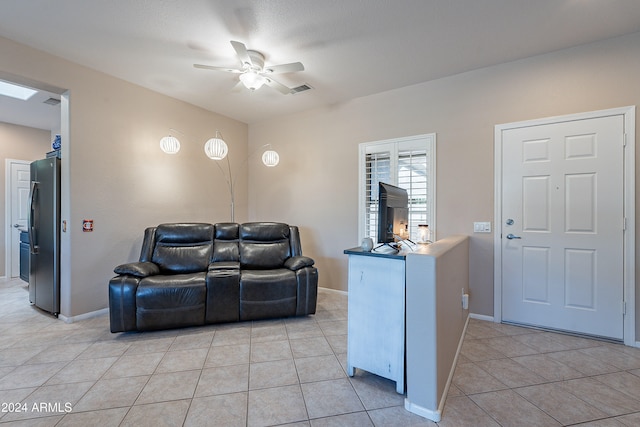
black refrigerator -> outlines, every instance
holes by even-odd
[[[52,157],[32,162],[30,168],[31,179],[30,196],[30,205],[28,225],[29,239],[29,296],[30,302],[39,308],[58,316],[60,309],[60,183],[60,158]]]

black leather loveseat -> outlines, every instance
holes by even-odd
[[[202,223],[186,223],[164,224],[146,229],[139,261],[120,265],[114,270],[117,275],[109,281],[110,332],[174,328],[215,323],[314,314],[316,308],[318,275],[312,259],[302,255],[298,228],[281,223],[244,223],[229,223],[208,224]]]

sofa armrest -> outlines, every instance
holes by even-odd
[[[124,332],[137,330],[136,319],[136,297],[137,289],[141,279],[130,275],[119,275],[109,280],[109,306],[110,324],[111,332]]]
[[[287,259],[284,264],[285,267],[293,271],[295,271],[305,267],[310,267],[314,265],[314,260],[308,257],[304,256],[294,256]]]
[[[295,271],[297,283],[297,301],[296,314],[297,316],[315,314],[316,310],[317,300],[318,272],[316,268],[308,265],[307,267],[301,268]]]
[[[158,266],[154,263],[150,262],[133,262],[131,263],[121,264],[114,269],[114,273],[121,275],[128,275],[138,277],[145,277],[159,274],[160,270]]]

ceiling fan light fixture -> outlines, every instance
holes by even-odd
[[[254,70],[250,70],[238,76],[240,80],[246,88],[252,90],[256,90],[263,86],[266,83],[267,79],[263,76]]]
[[[204,148],[205,153],[210,159],[215,160],[220,160],[224,159],[227,155],[228,151],[228,147],[227,145],[220,135],[218,131],[216,131],[216,136],[206,141]]]

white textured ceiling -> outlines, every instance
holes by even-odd
[[[343,102],[347,100],[488,66],[634,32],[640,31],[640,0],[220,0],[1,0],[0,5],[0,36],[28,45],[159,92],[248,123],[311,108]],[[252,94],[248,91],[233,92],[237,75],[192,68],[194,63],[234,67],[239,65],[229,40],[240,41],[265,55],[267,65],[301,61],[306,69],[302,72],[284,75],[277,80],[292,87],[306,82],[315,89],[294,95],[282,95],[267,86]]]

